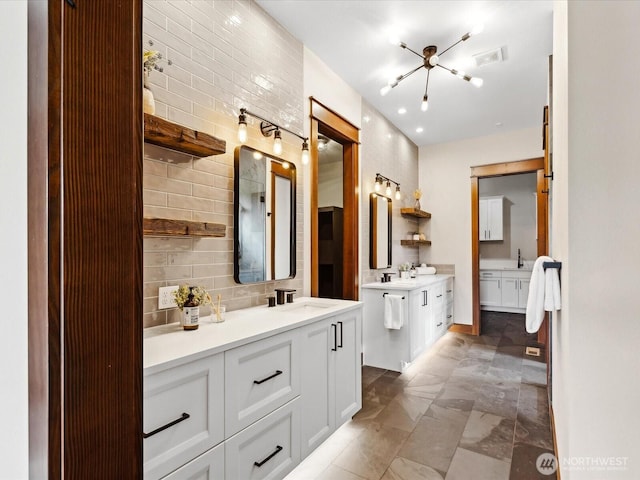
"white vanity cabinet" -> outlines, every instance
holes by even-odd
[[[489,197],[480,197],[479,202],[479,237],[480,241],[488,241],[503,240],[503,196],[493,196]]]
[[[145,478],[155,479],[161,478],[224,440],[224,363],[222,354],[215,354],[195,361],[159,372],[144,378],[143,438],[144,452],[143,458]]]
[[[402,371],[410,365],[416,357],[422,353],[447,331],[448,327],[453,323],[453,277],[448,275],[421,276],[414,280],[382,283],[378,282],[363,285],[362,296],[364,305],[363,318],[363,345],[365,365],[397,371]],[[388,329],[384,327],[384,297],[389,294],[403,296],[403,326],[399,329]]]
[[[480,270],[480,303],[483,310],[517,313],[525,313],[527,303],[531,271],[527,270],[521,270],[506,269],[502,270]]]
[[[173,324],[145,330],[144,357],[144,431],[147,435],[143,442],[145,479],[279,480],[283,478],[325,438],[361,408],[361,349],[362,307],[360,302],[319,299],[295,299],[300,303],[272,308],[257,308],[228,313],[225,323],[214,324],[204,321],[197,332],[184,332]]]
[[[361,370],[360,366],[362,327],[362,314],[360,310],[341,314],[331,318],[311,324],[301,328],[301,345],[303,352],[301,367],[302,373],[302,388],[301,392],[302,410],[307,413],[301,419],[301,448],[303,457],[310,453],[339,427],[361,409]]]

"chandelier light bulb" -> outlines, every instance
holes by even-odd
[[[429,64],[432,66],[436,66],[439,62],[439,56],[434,54],[429,59]]]
[[[400,200],[401,198],[400,186],[398,184],[396,187],[395,198],[396,200]]]
[[[483,84],[483,79],[478,77],[472,77],[470,81],[471,84],[478,88],[480,88]]]
[[[282,147],[281,134],[280,130],[275,130],[274,135],[274,139],[273,150],[274,154],[278,155],[282,154]]]
[[[421,105],[421,111],[426,112],[428,109],[429,108],[428,97],[426,94],[423,98]]]
[[[478,24],[474,26],[470,32],[469,31],[470,36],[474,36],[479,34],[483,32],[484,28],[484,24]]]
[[[390,197],[392,193],[390,182],[391,181],[387,181],[387,183],[385,193],[387,197]]]

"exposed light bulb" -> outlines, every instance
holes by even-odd
[[[428,97],[426,94],[423,98],[421,105],[421,111],[426,112],[428,109],[429,108]]]
[[[392,45],[397,46],[401,46],[402,42],[399,37],[395,34],[391,34],[388,38],[388,42]]]
[[[274,136],[274,140],[273,149],[274,154],[279,155],[282,153],[282,147],[281,134],[280,130],[275,130]]]
[[[388,84],[386,85],[380,89],[380,92],[381,96],[384,96],[389,93],[389,92],[392,88],[390,84]]]
[[[301,162],[303,165],[307,165],[309,162],[309,148],[307,140],[305,138],[302,145]]]
[[[483,84],[483,79],[478,77],[472,77],[470,81],[471,84],[478,88],[480,88]]]
[[[387,197],[390,197],[392,193],[390,182],[391,181],[387,181],[386,190],[385,188],[385,193]]]
[[[476,24],[469,33],[471,37],[472,36],[476,35],[481,34],[484,29],[484,24]]]
[[[431,66],[435,66],[438,65],[439,61],[439,56],[434,54],[429,59],[429,63]]]
[[[400,200],[401,198],[400,186],[398,185],[397,185],[395,194],[395,198],[396,200]]]
[[[377,192],[379,192],[381,188],[381,182],[379,178],[377,176],[374,186],[374,190]]]
[[[238,141],[241,143],[245,143],[247,139],[247,130],[246,117],[244,113],[239,114],[238,127]]]

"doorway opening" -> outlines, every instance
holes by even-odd
[[[358,300],[358,259],[359,255],[358,234],[359,217],[358,212],[359,201],[358,188],[358,158],[359,130],[346,120],[311,97],[311,160],[310,164],[311,200],[311,295],[315,297],[335,298],[354,300]]]
[[[471,196],[472,258],[472,293],[473,311],[472,334],[478,335],[482,332],[480,298],[480,266],[481,240],[489,240],[491,234],[487,232],[487,221],[480,229],[481,205],[480,199],[481,193],[480,180],[514,175],[531,174],[535,175],[535,208],[536,212],[535,229],[536,242],[535,247],[531,246],[531,252],[535,251],[535,257],[547,254],[548,197],[547,182],[545,176],[545,159],[541,157],[532,159],[481,166],[471,168]],[[547,324],[546,319],[538,332],[538,342],[547,346]],[[519,247],[510,243],[506,247],[510,258]],[[484,221],[490,207],[485,207],[483,203],[482,210]],[[503,236],[498,238],[494,235],[493,240],[500,240],[504,243]],[[506,248],[502,246],[494,245],[494,249]],[[513,285],[527,285],[523,282],[518,282]],[[502,208],[501,202],[498,208]]]

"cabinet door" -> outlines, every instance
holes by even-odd
[[[333,366],[337,340],[337,324],[324,320],[306,326],[301,329],[301,349],[302,353],[301,372],[301,406],[302,410],[301,421],[301,452],[303,458],[327,438],[335,430],[335,370]]]
[[[528,296],[529,292],[530,280],[528,279],[520,279],[519,282],[519,302],[518,306],[521,308],[526,308],[527,306]]]
[[[488,218],[488,199],[481,198],[479,201],[479,240],[482,241],[489,240],[488,231],[489,227]]]
[[[481,273],[480,282],[480,301],[481,305],[492,306],[496,306],[501,305],[501,279],[498,277],[485,275],[484,273]]]
[[[503,240],[503,201],[501,197],[495,198],[488,199],[487,229],[489,232],[489,236],[488,240]]]
[[[513,307],[517,308],[519,305],[519,284],[520,280],[518,278],[506,277],[503,276],[502,279],[501,305],[505,307]]]
[[[427,290],[411,291],[410,298],[409,328],[410,358],[412,362],[425,348],[427,340],[426,327],[428,319],[426,317],[428,312],[424,309],[427,305]]]
[[[335,396],[336,428],[348,420],[360,410],[362,406],[361,375],[362,314],[359,310],[344,313],[333,318],[331,322],[336,324],[337,332],[337,348],[335,352]]]
[[[224,444],[220,444],[163,478],[163,480],[220,480],[224,479],[225,471]]]

